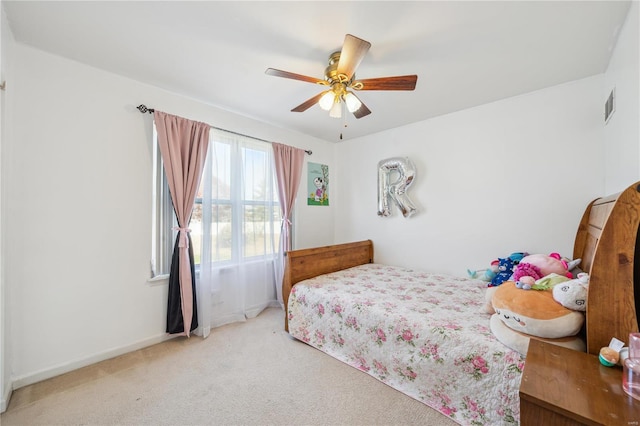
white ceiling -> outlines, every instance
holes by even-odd
[[[342,132],[346,140],[604,72],[630,4],[626,1],[358,1],[258,1],[138,1],[2,1],[16,41],[282,127],[334,142]],[[314,84],[265,75],[268,66],[322,79],[329,54],[340,48],[347,32],[371,42],[372,46],[356,72],[359,79],[410,74],[419,75],[415,92],[365,91],[358,95],[373,113],[357,121],[351,114],[346,121],[330,118],[318,105],[300,114],[289,111],[323,89]],[[145,99],[131,99],[132,104],[145,103]]]

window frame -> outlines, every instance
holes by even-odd
[[[153,125],[153,161],[152,198],[153,202],[152,215],[152,255],[150,265],[150,280],[161,280],[169,277],[170,272],[173,248],[177,233],[173,228],[177,226],[177,222],[172,203],[168,184],[159,147],[157,141],[157,135],[155,123]]]
[[[152,215],[152,250],[150,276],[149,281],[153,281],[166,279],[170,274],[172,255],[177,234],[177,220],[175,216],[161,154],[158,146],[156,127],[153,123],[153,175],[152,198],[153,202]],[[270,214],[271,232],[275,232],[279,226],[281,210],[277,192],[277,184],[273,159],[273,151],[268,154],[272,164],[268,165],[272,172],[267,187],[272,196],[273,201],[265,201],[246,199],[242,198],[241,184],[242,180],[240,171],[233,168],[240,165],[241,149],[254,149],[270,143],[259,139],[211,127],[210,145],[216,141],[214,132],[220,132],[246,139],[248,143],[242,147],[236,146],[222,138],[218,142],[231,144],[232,153],[230,166],[232,171],[230,200],[222,199],[212,199],[216,204],[230,206],[232,213],[232,233],[239,232],[243,234],[243,220],[239,220],[243,212],[233,210],[243,210],[248,206],[261,206]],[[231,247],[231,258],[210,262],[217,268],[221,268],[241,262],[250,262],[265,256],[270,256],[275,259],[278,254],[279,239],[273,242],[273,251],[262,255],[244,256],[242,247]],[[204,199],[196,197],[193,203],[202,205]],[[278,212],[278,216],[274,217],[274,207]],[[200,264],[194,265],[198,272]],[[237,195],[238,199],[234,200]]]

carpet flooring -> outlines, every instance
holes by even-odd
[[[14,391],[7,411],[0,416],[1,426],[32,425],[410,425],[451,426],[457,423],[371,377],[289,336],[283,329],[283,310],[267,309],[256,318],[214,329],[206,340],[199,337],[178,338],[108,360]]]

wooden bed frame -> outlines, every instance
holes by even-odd
[[[368,263],[373,263],[373,244],[371,240],[306,249],[290,251],[286,253],[285,268],[282,291],[285,310],[285,330],[288,331],[288,321],[287,310],[289,295],[293,286],[300,281],[324,274],[341,270]]]
[[[612,336],[628,343],[629,332],[638,332],[638,318],[636,313],[640,299],[640,258],[635,263],[636,255],[640,255],[640,239],[638,238],[640,221],[640,181],[620,193],[594,200],[587,208],[579,225],[574,246],[573,257],[583,259],[580,267],[590,275],[586,322],[586,335],[587,353],[598,354],[601,347],[608,346]]]
[[[639,239],[640,211],[640,181],[620,193],[595,200],[588,205],[579,224],[574,245],[573,259],[582,258],[581,269],[590,274],[585,335],[588,353],[598,354],[601,347],[608,345],[613,336],[627,343],[630,332],[638,332],[638,319],[636,312],[640,303],[640,260],[635,262],[636,255],[640,256]],[[285,272],[283,283],[283,295],[285,310],[285,328],[288,332],[288,321],[286,309],[291,290],[296,283],[319,275],[373,262],[373,244],[371,240],[291,251],[286,254]]]

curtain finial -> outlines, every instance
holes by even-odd
[[[155,110],[151,108],[147,108],[144,104],[141,104],[137,107],[136,108],[142,113],[154,113]]]

